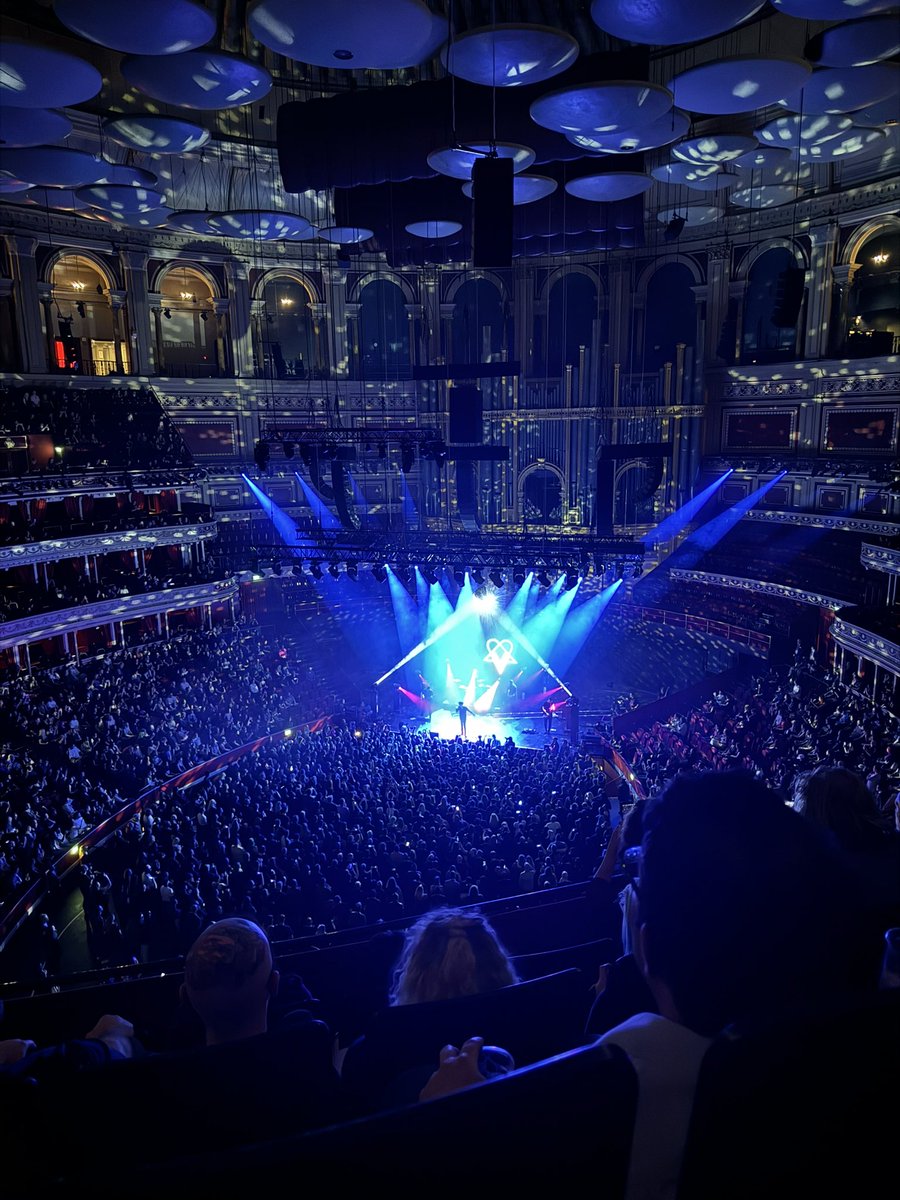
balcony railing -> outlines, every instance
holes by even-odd
[[[202,524],[174,525],[128,530],[103,532],[0,547],[0,570],[43,562],[53,562],[65,558],[99,555],[124,551],[151,550],[161,546],[188,545],[216,538],[217,526],[213,520]]]

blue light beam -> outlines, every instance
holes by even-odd
[[[725,473],[697,495],[664,520],[644,537],[643,542],[647,547],[670,540],[690,524],[710,498],[733,472],[734,468],[730,468]]]

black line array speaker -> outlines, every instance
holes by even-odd
[[[483,443],[483,403],[481,390],[475,385],[460,385],[449,388],[448,408],[449,420],[448,439],[450,443]]]
[[[474,461],[456,462],[455,472],[458,512],[463,528],[471,532],[478,531],[478,522],[477,467]]]
[[[794,328],[798,320],[805,287],[805,270],[801,267],[787,267],[780,273],[777,284],[774,310],[771,317],[771,322],[774,326],[782,328]]]
[[[473,188],[473,266],[477,268],[497,268],[510,267],[512,262],[513,220],[513,161],[508,158],[476,158],[472,174]]]
[[[355,500],[350,477],[345,468],[344,462],[336,458],[331,461],[331,474],[334,502],[342,525],[345,529],[356,530],[360,529],[360,519],[355,507]]]

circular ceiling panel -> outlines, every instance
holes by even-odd
[[[309,240],[317,235],[308,220],[295,214],[272,211],[234,210],[212,214],[207,219],[212,230],[221,235],[234,238],[263,241],[290,240]]]
[[[212,236],[216,233],[209,224],[210,213],[197,210],[180,210],[172,213],[166,221],[168,227],[177,230],[201,235]]]
[[[172,215],[172,210],[167,207],[161,207],[145,213],[123,213],[107,214],[108,218],[118,224],[127,226],[131,228],[156,228],[168,223]]]
[[[803,195],[803,190],[787,184],[767,184],[761,186],[741,189],[732,193],[729,198],[731,202],[737,205],[755,210],[773,208],[783,205],[796,199]]]
[[[666,224],[677,218],[682,218],[687,226],[697,226],[712,223],[721,218],[723,214],[723,209],[713,206],[697,204],[691,204],[675,209],[662,209],[657,214],[657,218],[661,223]]]
[[[743,154],[731,161],[730,165],[742,171],[765,170],[777,169],[791,164],[791,154],[789,149],[773,146],[760,146]]]
[[[72,123],[64,114],[49,110],[37,108],[21,108],[3,105],[0,109],[0,146],[11,147],[30,147],[49,144],[64,140],[72,130]]]
[[[585,176],[569,182],[565,185],[565,190],[571,195],[584,200],[602,202],[613,202],[639,195],[648,190],[652,183],[650,176],[638,173],[624,172],[611,172],[609,173]]]
[[[98,70],[89,63],[73,55],[30,42],[4,41],[0,47],[0,102],[24,108],[51,108],[75,105],[91,99],[101,90],[102,79]]]
[[[557,183],[554,179],[545,176],[528,174],[515,175],[513,182],[513,206],[522,206],[539,200],[551,194],[557,190]],[[470,180],[462,184],[462,192],[471,199],[473,192],[473,185]]]
[[[579,48],[576,39],[560,30],[538,25],[509,24],[473,30],[458,37],[442,52],[442,60],[451,74],[470,82],[487,86],[509,87],[540,82],[555,76],[568,68],[578,56]]]
[[[853,16],[858,17],[885,11],[891,8],[896,0],[772,0],[773,6],[779,11],[791,16],[807,20],[839,20]]]
[[[885,138],[885,131],[880,129],[856,127],[849,117],[837,115],[801,116],[794,115],[776,118],[755,132],[761,143],[784,147],[790,150],[793,156],[812,161],[833,161],[877,146],[880,140]]]
[[[825,68],[815,71],[806,84],[798,90],[782,96],[779,103],[790,111],[806,114],[844,114],[893,97],[896,105],[897,94],[900,89],[900,65],[892,63],[876,63],[866,66],[842,68]]]
[[[104,185],[128,186],[138,188],[152,188],[157,182],[157,176],[152,172],[142,168],[121,164],[113,164],[104,161],[104,177],[97,182]]]
[[[108,164],[84,152],[64,147],[39,146],[35,147],[9,150],[3,156],[0,165],[6,171],[31,184],[70,187],[79,187],[94,183],[103,176]]]
[[[21,181],[6,173],[0,173],[0,194],[8,197],[19,196],[23,196],[33,188],[33,185]]]
[[[321,238],[333,244],[351,244],[366,241],[374,236],[374,232],[370,229],[357,226],[330,226],[319,229],[318,233]]]
[[[812,73],[809,64],[801,59],[746,55],[715,59],[685,71],[675,77],[670,85],[677,104],[693,112],[722,115],[751,111],[779,101],[786,93],[800,88]]]
[[[471,143],[471,150],[458,148],[444,147],[429,153],[427,157],[427,163],[435,172],[457,179],[467,180],[471,178],[473,165],[476,159],[485,157],[491,147],[486,143]],[[525,170],[535,162],[535,152],[528,147],[511,143],[496,143],[496,151],[500,158],[512,158],[514,174]]]
[[[754,138],[742,135],[723,133],[711,133],[687,139],[673,146],[672,151],[676,158],[688,162],[698,162],[719,164],[729,162],[756,147]]]
[[[438,18],[419,0],[327,0],[261,0],[251,10],[247,18],[250,31],[259,42],[290,59],[333,69],[375,69],[388,70],[416,66],[432,56],[446,37],[446,18]]]
[[[591,14],[594,21],[602,30],[624,40],[656,45],[675,45],[710,37],[733,28],[763,7],[761,0],[716,0],[715,4],[706,0],[592,0]]]
[[[578,85],[546,94],[533,101],[529,110],[533,120],[542,127],[565,134],[572,132],[588,133],[597,132],[609,133],[620,130],[638,130],[664,116],[672,108],[672,95],[666,88],[645,82],[624,80]]]
[[[134,5],[119,0],[55,0],[54,11],[61,22],[69,29],[91,41],[122,52],[149,55],[167,55],[179,53],[204,45],[216,33],[216,19],[210,11],[188,0],[142,0]]]
[[[641,152],[662,147],[683,137],[690,127],[690,119],[687,114],[674,108],[661,117],[639,128],[605,133],[580,133],[570,132],[565,135],[570,142],[589,153],[606,154],[624,154]]]
[[[272,78],[264,68],[240,57],[209,51],[190,51],[172,56],[133,56],[125,58],[121,65],[122,73],[128,83],[155,99],[170,104],[201,110],[217,110],[237,107],[263,99],[272,88]]]
[[[853,112],[852,119],[854,124],[862,126],[879,126],[897,123],[900,117],[896,96],[892,96],[887,99],[871,105],[867,105]]]
[[[406,232],[416,237],[431,240],[435,240],[449,237],[461,231],[462,227],[461,223],[449,220],[429,220],[410,223],[405,226]]]
[[[895,16],[873,16],[836,25],[812,38],[805,49],[806,57],[820,66],[833,67],[848,67],[868,65],[896,56],[900,51],[900,23]]]
[[[85,203],[114,215],[148,213],[164,206],[165,198],[163,193],[136,186],[123,184],[106,186],[100,185],[81,188],[77,193],[78,198]]]
[[[30,191],[27,203],[43,208],[50,208],[65,211],[76,211],[85,216],[94,217],[99,217],[100,213],[86,212],[84,202],[78,199],[75,190],[68,188],[36,187]]]
[[[141,114],[106,121],[103,126],[103,133],[119,144],[151,155],[184,154],[200,148],[209,142],[210,132],[201,126],[176,118]]]
[[[695,190],[707,192],[723,192],[739,183],[738,176],[724,172],[718,165],[678,162],[661,165],[651,172],[653,178],[661,182],[682,186],[686,186]]]

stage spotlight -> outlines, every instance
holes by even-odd
[[[438,572],[432,567],[423,567],[421,570],[422,576],[429,585],[433,585],[437,583],[438,579]]]
[[[380,583],[384,583],[387,578],[387,573],[385,568],[383,565],[377,564],[372,567],[372,574],[375,580]]]
[[[285,441],[283,444],[284,455],[286,459],[293,459],[295,452],[295,443],[291,441]]]
[[[260,472],[265,472],[268,467],[270,456],[270,448],[268,442],[260,440],[256,442],[254,449],[254,460]]]
[[[322,580],[323,574],[320,563],[317,560],[309,564],[309,568],[310,574],[314,580]]]
[[[458,566],[453,569],[453,577],[457,584],[463,586],[465,582],[465,570],[462,566]]]
[[[86,308],[84,302],[80,301],[76,303],[76,310],[79,316],[83,318],[86,317]]]
[[[483,571],[479,568],[472,568],[470,571],[470,579],[474,587],[478,587],[482,586],[484,582],[484,576]]]
[[[473,599],[472,604],[475,611],[481,615],[488,616],[497,612],[498,606],[498,599],[496,593],[488,590],[477,592]]]
[[[495,569],[490,572],[489,577],[490,582],[497,588],[502,588],[504,585],[504,577],[499,569]]]
[[[579,576],[570,572],[566,574],[564,586],[564,591],[569,591],[575,588],[578,584],[579,580]]]
[[[671,242],[677,240],[684,228],[686,223],[686,218],[675,214],[666,227],[663,237],[666,242]]]
[[[353,562],[348,562],[346,565],[346,575],[353,581],[357,581],[358,577],[358,565]]]
[[[633,569],[633,573],[632,577],[635,579],[639,579],[643,573],[643,567],[641,564],[637,564]]]
[[[516,586],[523,586],[526,576],[526,572],[524,568],[516,567],[513,572],[513,581]]]
[[[172,316],[170,308],[167,307],[162,309],[162,314],[165,319],[171,320]]]
[[[551,581],[546,571],[541,571],[536,575],[536,579],[539,585],[545,588],[551,587]]]
[[[292,574],[296,577],[302,577],[303,573],[302,563],[295,563],[292,567]]]
[[[340,565],[337,563],[331,563],[328,567],[328,571],[333,579],[338,579],[340,572]]]
[[[200,319],[205,322],[209,320],[209,316],[208,311],[204,310],[200,312]]]

